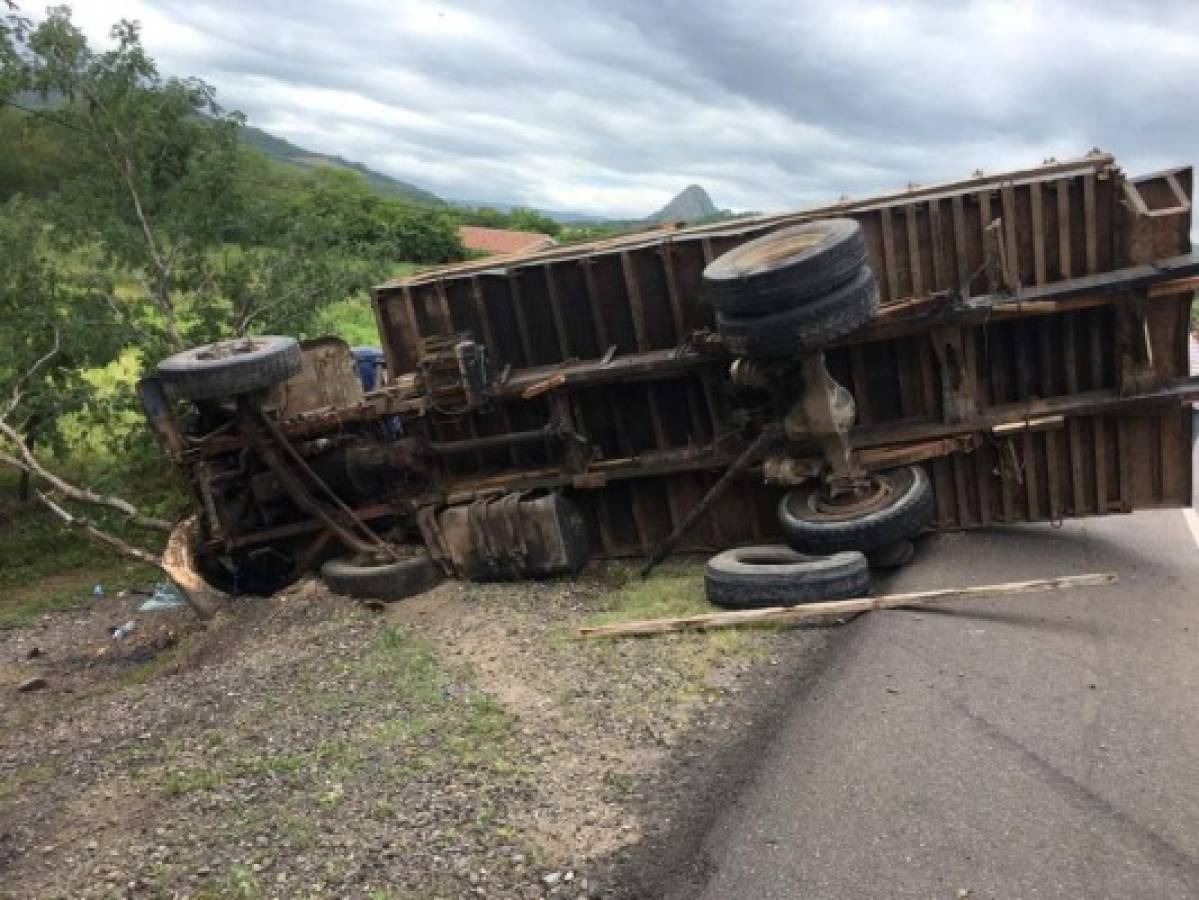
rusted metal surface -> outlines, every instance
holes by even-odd
[[[1196,261],[1189,254],[1191,171],[1185,167],[1130,180],[1106,154],[791,214],[675,231],[634,235],[515,258],[459,264],[376,289],[373,298],[391,373],[415,370],[425,338],[466,333],[485,346],[492,371],[508,371],[492,387],[490,404],[446,417],[411,395],[391,408],[420,409],[431,439],[463,441],[534,431],[564,409],[594,452],[582,471],[569,471],[552,440],[499,448],[486,443],[446,464],[440,497],[457,500],[529,486],[572,486],[583,504],[597,553],[642,554],[670,533],[744,447],[701,286],[704,264],[734,246],[786,225],[836,214],[860,221],[884,303],[877,321],[825,353],[829,373],[852,394],[857,415],[853,446],[900,450],[906,441],[937,442],[948,452],[927,459],[937,494],[938,528],[1043,520],[1189,502],[1190,468],[1184,455],[1191,422],[1176,400],[1184,394],[1186,332]],[[692,532],[685,547],[713,549],[773,536],[778,489],[745,479],[730,490]],[[1066,416],[1064,427],[993,434],[993,425],[1046,415],[1044,406]],[[391,403],[386,389],[364,406],[379,409]]]

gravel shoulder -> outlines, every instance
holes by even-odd
[[[635,897],[687,858],[687,847],[670,845],[674,819],[718,800],[736,755],[756,728],[769,727],[771,699],[827,641],[827,630],[743,631],[616,641],[577,641],[572,630],[584,622],[693,611],[703,606],[699,563],[683,561],[643,583],[619,563],[598,567],[571,581],[486,585],[450,583],[375,613],[308,580],[269,600],[244,600],[203,629],[184,612],[136,614],[141,597],[110,599],[51,614],[0,635],[0,897],[287,897],[325,894],[358,897]],[[132,636],[113,642],[109,630],[131,618],[138,624]],[[47,681],[41,690],[19,693],[16,686],[36,675]]]

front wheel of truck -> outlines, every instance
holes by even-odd
[[[259,336],[251,338],[240,338],[212,343],[177,353],[160,362],[157,367],[158,377],[176,395],[195,401],[222,399],[267,389],[299,372],[302,364],[302,352],[299,344],[294,338],[282,336]]]

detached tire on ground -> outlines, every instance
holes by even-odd
[[[705,568],[705,587],[708,600],[715,605],[732,609],[744,609],[794,605],[802,603],[846,599],[865,595],[869,589],[870,577],[867,559],[859,552],[844,552],[820,557],[805,555],[783,545],[766,545],[737,548],[720,553],[709,560]]]
[[[269,388],[299,372],[302,364],[302,352],[299,344],[294,338],[281,336],[261,336],[217,342],[177,353],[160,362],[157,367],[158,376],[176,395],[195,401],[226,398]]]
[[[703,272],[704,296],[717,311],[738,315],[759,315],[798,306],[822,296],[852,278],[866,261],[866,246],[860,225],[851,218],[834,218],[804,223],[779,230],[743,244],[713,260]]]
[[[399,600],[427,591],[438,584],[441,579],[441,571],[426,553],[413,557],[380,564],[352,559],[331,559],[321,566],[321,577],[332,592],[361,599]]]
[[[785,495],[779,503],[778,512],[780,527],[789,546],[803,553],[830,553],[846,550],[854,550],[869,554],[911,539],[931,521],[934,511],[934,496],[927,472],[917,464],[871,475],[876,487],[876,495],[868,501],[839,504],[827,501],[823,496],[820,483],[814,481]]]
[[[716,313],[716,321],[725,349],[736,356],[752,358],[782,358],[821,348],[865,325],[874,316],[879,304],[879,292],[873,273],[864,266],[853,279],[824,296],[803,305],[761,316],[736,316],[720,312]]]

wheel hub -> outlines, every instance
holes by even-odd
[[[865,514],[886,506],[889,502],[894,489],[890,480],[883,476],[868,476],[863,478],[835,479],[826,483],[822,489],[813,495],[813,508],[816,513],[838,518]]]
[[[196,352],[196,357],[200,359],[209,360],[227,359],[236,355],[254,352],[260,348],[260,344],[249,338],[241,338],[216,342]]]

